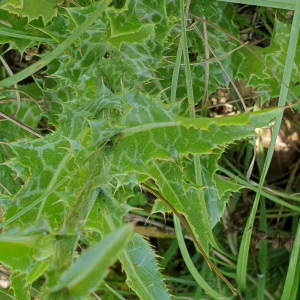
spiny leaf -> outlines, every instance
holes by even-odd
[[[65,40],[68,36],[76,27],[75,23],[66,9],[58,8],[58,15],[55,21],[56,22],[52,22],[45,27],[41,28],[39,28],[39,30],[46,33],[58,42],[61,43]]]
[[[60,55],[78,39],[90,26],[94,21],[96,21],[99,16],[107,7],[111,0],[105,0],[104,2],[100,2],[94,5],[94,10],[89,16],[89,18],[84,21],[66,40],[47,56],[42,58],[40,61],[32,65],[25,70],[22,71],[15,75],[10,78],[5,79],[0,82],[0,86],[8,86],[17,82],[23,79],[44,67],[55,59]]]
[[[164,197],[175,207],[178,212],[183,214],[189,222],[195,234],[199,239],[203,247],[207,253],[208,249],[207,230],[205,227],[205,223],[203,220],[203,209],[201,205],[201,201],[198,197],[198,190],[203,188],[189,184],[184,180],[184,171],[179,169],[175,162],[165,161],[154,161],[154,160],[148,163],[148,170],[152,177],[160,188]]]
[[[134,172],[147,173],[145,165],[149,160],[154,158],[173,159],[181,155],[188,155],[189,153],[202,154],[213,153],[213,149],[221,149],[229,143],[237,139],[244,138],[253,134],[255,128],[260,126],[267,125],[269,121],[275,117],[279,112],[275,110],[265,111],[264,118],[262,118],[262,113],[245,114],[240,116],[214,119],[204,118],[195,119],[176,117],[174,111],[179,107],[175,106],[166,106],[160,105],[160,110],[158,110],[158,102],[148,99],[146,108],[143,104],[147,98],[139,96],[133,98],[133,94],[126,92],[125,99],[132,108],[124,120],[124,125],[131,125],[122,131],[122,134],[115,143],[112,161],[112,169],[115,174]],[[145,124],[142,123],[144,119]]]
[[[120,14],[112,19],[112,11],[109,11],[109,16],[111,16],[113,34],[120,37],[119,42],[122,36],[127,39],[120,45],[120,53],[123,59],[130,68],[135,70],[134,74],[137,76],[139,81],[149,81],[152,77],[151,70],[155,71],[156,66],[162,58],[163,44],[168,34],[172,28],[170,21],[166,14],[165,7],[165,1],[159,0],[151,1],[151,2],[143,0],[139,1],[130,0],[128,3],[128,10],[125,10]],[[139,34],[133,34],[132,32],[138,29],[141,34],[144,34],[144,38],[138,37],[137,40],[134,36],[129,43],[128,37]],[[113,64],[116,70],[124,70],[124,66],[120,66],[117,62]],[[121,26],[122,30],[119,25],[123,23],[130,26]],[[132,76],[130,70],[125,72]],[[123,72],[123,76],[119,80],[122,78],[127,78]],[[139,21],[139,30],[137,25],[131,26],[135,24],[138,24]],[[122,35],[120,35],[120,29],[122,31]]]
[[[201,155],[201,161],[202,179],[204,187],[203,189],[207,210],[209,214],[211,223],[212,229],[220,219],[224,212],[225,206],[228,201],[231,194],[232,193],[228,191],[235,191],[239,190],[242,186],[231,183],[227,181],[222,180],[215,174],[218,169],[217,162],[221,155],[223,151],[215,151],[216,153],[208,155]],[[185,169],[186,177],[190,182],[195,183],[194,167],[193,162],[189,159],[184,158],[183,165]]]
[[[190,9],[193,14],[200,15],[206,15],[204,16],[209,17],[212,15],[216,14],[218,9],[217,8],[218,4],[216,0],[211,0],[213,1],[208,2],[205,0],[197,0],[199,1],[192,2],[190,8]]]
[[[68,49],[68,55],[63,56],[59,59],[60,63],[60,67],[56,72],[52,74],[59,78],[64,78],[71,82],[75,85],[83,75],[94,75],[97,69],[97,62],[101,60],[105,53],[110,50],[110,46],[105,43],[105,33],[108,28],[108,21],[104,18],[98,18],[84,33],[80,39],[81,43],[76,42],[77,46],[73,45]],[[68,8],[67,10],[76,27],[79,28],[93,13],[98,4],[87,7],[82,7]],[[66,29],[66,33],[71,29],[67,27],[69,17],[61,15],[61,19],[60,21]],[[59,39],[63,38],[56,34],[56,28],[50,25],[49,28],[45,28],[46,32],[52,33]],[[87,78],[87,77],[85,76],[84,82]]]
[[[28,22],[29,22],[40,17],[42,17],[44,24],[46,24],[51,21],[53,17],[57,16],[57,10],[56,5],[60,4],[64,1],[60,0],[42,0],[38,1],[32,0],[22,0],[16,5],[11,1],[2,4],[2,8],[9,11],[9,12],[14,14],[18,14],[22,17],[28,17]]]
[[[87,119],[96,120],[100,117],[99,113],[110,98],[114,104],[114,96],[108,97],[107,90],[103,88],[97,101],[88,103],[88,105],[81,102],[75,102],[68,106],[61,115],[62,126],[60,131],[55,132],[41,139],[29,142],[25,141],[16,142],[12,144],[13,150],[18,156],[18,160],[22,166],[28,168],[32,175],[31,179],[26,188],[22,188],[19,193],[15,195],[13,203],[7,213],[7,219],[9,219],[28,206],[35,200],[47,193],[42,203],[23,216],[20,220],[24,225],[28,225],[34,222],[43,215],[50,219],[53,224],[61,222],[68,206],[71,205],[76,197],[76,190],[80,189],[84,181],[84,177],[80,180],[74,180],[67,191],[65,186],[55,190],[55,186],[63,180],[68,181],[73,179],[68,177],[79,168],[77,164],[83,163],[85,158],[98,148],[97,146],[91,143]],[[82,175],[87,176],[83,169]],[[106,135],[106,139],[111,137],[111,135]]]
[[[149,243],[141,236],[139,234],[135,234],[133,238],[129,243],[126,249],[120,254],[120,259],[127,275],[127,283],[139,296],[142,299],[157,300],[155,299],[169,300],[170,296],[168,293],[163,280],[159,272],[156,259],[156,255],[150,247]],[[103,192],[101,207],[102,207],[101,212],[102,221],[99,222],[102,226],[101,232],[107,233],[112,231],[121,226],[123,217],[127,210],[126,206],[118,204],[118,203],[112,196],[109,188],[102,188]]]
[[[262,104],[271,97],[278,97],[280,92],[280,85],[277,81],[264,65],[260,63],[258,59],[251,60],[250,64],[249,59],[245,59],[248,53],[244,48],[239,53],[244,63],[240,63],[237,74],[237,78],[247,81],[247,85],[255,87],[259,91],[268,91],[268,94],[262,95]],[[277,74],[279,78],[282,78],[284,68],[286,59],[288,43],[290,37],[291,25],[282,23],[277,19],[275,19],[275,26],[270,46],[265,48],[255,47],[255,52],[262,57],[272,70]],[[298,72],[294,66],[291,76],[291,84],[298,81]],[[299,62],[300,53],[297,47],[295,59],[295,67]],[[291,89],[294,90],[297,86],[291,85]],[[247,76],[250,72],[251,76]]]
[[[3,44],[9,43],[9,49],[15,49],[19,50],[22,55],[26,49],[37,45],[38,46],[43,42],[54,42],[48,35],[43,34],[38,30],[28,25],[27,19],[17,18],[15,14],[11,14],[4,10],[0,8],[0,18],[3,23],[0,26],[0,43]]]
[[[154,30],[154,25],[152,24],[144,24],[146,25],[142,25],[142,26],[138,31],[131,34],[124,35],[120,35],[115,37],[111,37],[110,36],[109,41],[116,49],[120,50],[122,42],[126,42],[131,44],[135,43],[142,44],[144,44],[147,39],[153,34]]]
[[[107,9],[106,12],[110,21],[111,25],[111,31],[108,37],[110,42],[113,46],[119,50],[122,42],[131,43],[129,44],[137,43],[142,44],[153,34],[154,30],[154,25],[152,21],[151,24],[145,24],[141,23],[137,16],[133,14],[134,10],[132,10],[132,6],[133,2],[131,0],[130,6],[131,10],[126,10],[126,12],[120,13],[115,12],[113,8]]]

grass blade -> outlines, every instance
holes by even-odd
[[[300,252],[300,220],[298,226],[298,227],[294,244],[292,252],[290,259],[289,266],[287,274],[283,292],[281,298],[281,300],[290,299],[290,296],[292,292],[294,284],[294,281],[298,279],[298,276],[296,276],[296,270],[299,274],[299,269],[297,269]]]
[[[288,208],[297,212],[300,212],[300,207],[290,204],[290,203],[280,199],[266,192],[262,191],[261,194],[263,196],[278,204]],[[243,185],[249,189],[256,192],[258,191],[258,188],[252,185],[248,182],[238,177],[229,171],[225,168],[221,166],[219,166],[219,170],[231,178],[236,180],[238,183]]]
[[[267,246],[267,242],[265,241],[261,241],[260,247],[258,255],[259,267],[261,271],[262,275],[258,279],[258,287],[257,292],[258,296],[258,300],[264,300],[265,295],[264,295],[266,279],[267,265],[267,250],[268,252]],[[266,214],[265,197],[262,196],[260,200],[260,230],[266,232],[267,226]]]
[[[254,5],[268,7],[283,9],[287,9],[294,10],[296,5],[296,0],[217,0],[220,1],[224,1],[233,3],[237,3],[249,5]]]
[[[105,285],[118,299],[123,300],[127,300],[122,296],[116,291],[108,285],[106,283]]]
[[[262,276],[259,276],[258,281],[257,296],[258,300],[264,300],[265,296],[264,296],[266,281],[267,266],[268,256],[268,247],[266,241],[261,241],[260,248],[258,254],[259,269],[260,269]],[[261,195],[260,202],[260,212],[259,229],[262,231],[267,233],[267,225],[266,208],[266,204],[265,197]],[[263,129],[258,130],[259,135],[258,140],[258,145],[257,158],[258,162],[259,170],[263,170],[264,160],[264,149],[262,141]]]
[[[181,224],[178,218],[174,215],[174,221],[176,233],[177,238],[180,250],[184,260],[190,272],[196,281],[199,285],[204,290],[214,299],[218,299],[222,297],[223,296],[211,288],[205,280],[204,280],[195,267],[191,259],[185,244],[184,239],[181,228]]]
[[[182,52],[183,46],[182,40],[181,38],[178,47],[177,55],[172,78],[171,95],[171,103],[177,102],[176,101],[176,94],[178,83],[179,73],[180,69],[180,65],[182,56]]]
[[[192,77],[189,60],[188,48],[187,44],[186,23],[186,18],[184,8],[184,0],[180,0],[181,23],[182,37],[182,45],[184,60],[185,72],[187,88],[187,93],[189,105],[189,115],[191,118],[195,118],[194,93],[193,95]]]
[[[47,42],[51,44],[57,44],[57,40],[56,42],[54,39],[47,37],[42,37],[32,36],[27,34],[27,35],[23,32],[19,31],[9,28],[0,27],[0,34],[3,36],[15,37],[16,38],[25,39],[35,41],[43,42],[43,43]]]
[[[15,297],[8,292],[8,291],[1,288],[0,289],[0,293],[4,294],[5,296],[2,296],[5,297],[6,295],[7,298],[15,299]]]

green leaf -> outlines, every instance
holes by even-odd
[[[18,300],[29,300],[31,299],[30,292],[30,287],[25,287],[26,281],[26,274],[17,272],[15,272],[12,277],[11,279],[12,285],[12,287],[14,290],[15,299]]]
[[[204,249],[208,252],[208,246],[207,231],[204,220],[203,212],[203,208],[199,197],[198,190],[202,188],[187,183],[184,179],[185,175],[182,169],[180,169],[175,162],[165,161],[154,161],[154,160],[148,163],[148,168],[149,172],[160,188],[162,194],[176,209],[180,213],[184,214],[195,234],[199,239]]]
[[[83,34],[80,38],[80,42],[76,40],[77,45],[79,43],[79,48],[73,45],[69,48],[66,56],[59,58],[60,64],[60,68],[53,74],[57,77],[66,79],[75,85],[80,80],[85,81],[89,78],[83,75],[88,74],[95,75],[97,68],[97,64],[103,57],[106,52],[110,51],[111,47],[107,44],[105,44],[105,34],[108,28],[108,21],[104,18],[98,17],[95,21]],[[70,30],[67,25],[71,22],[73,22],[78,30],[82,26],[84,22],[87,22],[97,6],[97,4],[87,7],[78,7],[68,8],[67,11],[69,13],[71,20],[65,15],[60,22],[66,29],[64,31]],[[56,27],[50,27],[45,31],[49,30],[54,33],[57,38],[62,39],[58,36]],[[84,79],[80,77],[85,77]]]
[[[10,209],[8,210],[6,218],[8,220],[30,205],[34,200],[41,199],[41,204],[32,209],[18,220],[21,224],[26,225],[34,223],[43,215],[47,217],[54,224],[61,221],[68,203],[64,202],[58,202],[65,190],[61,189],[54,190],[55,185],[59,183],[64,179],[76,168],[74,159],[71,154],[67,149],[70,145],[68,141],[60,136],[57,132],[40,140],[30,142],[22,141],[13,143],[13,148],[23,166],[29,168],[31,174],[33,175],[28,183],[27,187],[23,187],[15,197]],[[69,200],[74,199],[74,195],[70,194]]]
[[[113,46],[119,50],[122,42],[131,43],[129,44],[138,43],[143,44],[153,33],[155,25],[151,21],[151,24],[145,24],[141,23],[137,16],[133,12],[135,11],[132,6],[136,4],[131,0],[128,9],[122,13],[115,12],[113,8],[107,9],[106,12],[111,24],[111,31],[108,37],[109,41]]]
[[[56,5],[60,4],[64,1],[60,0],[42,0],[38,1],[32,0],[24,0],[14,3],[13,1],[9,1],[4,4],[2,4],[2,8],[9,11],[9,12],[14,14],[18,14],[22,17],[28,17],[28,22],[29,22],[40,17],[42,17],[44,24],[46,24],[52,20],[57,14],[57,10]]]
[[[217,4],[216,0],[211,0],[213,1],[208,2],[205,0],[199,0],[196,2],[191,3],[190,8],[191,13],[198,15],[205,15],[206,17],[210,17],[211,15],[216,14],[218,9],[217,10],[218,2]]]
[[[204,195],[206,203],[207,210],[211,219],[211,226],[214,227],[219,220],[223,213],[225,206],[221,200],[216,189],[216,185],[214,179],[214,175],[217,170],[217,161],[220,157],[222,153],[217,153],[213,155],[205,155],[201,157],[201,165],[203,185],[207,188],[204,189]]]
[[[6,188],[1,187],[0,203],[6,220],[1,224],[4,250],[12,253],[12,257],[3,256],[3,264],[12,265],[13,276],[21,276],[13,282],[18,294],[27,297],[31,284],[42,292],[39,296],[49,300],[83,299],[96,288],[107,272],[107,266],[96,269],[92,257],[101,254],[100,245],[107,235],[122,227],[124,216],[133,208],[128,205],[144,205],[146,198],[137,187],[147,182],[183,214],[193,231],[207,250],[210,242],[215,246],[212,228],[220,219],[232,191],[237,191],[241,186],[225,180],[216,174],[219,158],[228,145],[236,140],[253,136],[256,127],[269,126],[269,122],[283,111],[275,109],[223,118],[203,118],[195,115],[194,103],[200,102],[204,94],[206,73],[205,62],[205,43],[190,29],[184,38],[184,54],[187,73],[182,68],[180,38],[186,20],[184,12],[185,1],[169,0],[115,0],[108,9],[109,1],[94,1],[90,0],[64,1],[64,7],[49,7],[57,0],[41,0],[31,11],[21,10],[34,0],[0,0],[0,6],[13,9],[27,18],[18,18],[4,9],[0,10],[0,20],[14,26],[10,29],[4,22],[0,24],[0,43],[10,43],[9,47],[22,51],[34,45],[47,44],[47,50],[40,55],[41,60],[14,76],[3,80],[0,85],[4,87],[32,75],[39,69],[47,66],[46,77],[34,80],[42,91],[38,92],[26,86],[20,86],[35,97],[39,104],[24,100],[17,118],[31,127],[40,126],[41,112],[56,129],[39,140],[9,122],[0,122],[1,142],[11,142],[11,151],[6,143],[0,150],[0,181]],[[99,258],[99,262],[109,264],[118,256],[126,273],[128,286],[142,299],[171,299],[160,272],[157,257],[147,240],[136,233],[119,255],[115,244],[111,262]],[[233,78],[248,80],[248,84],[258,85],[259,90],[273,89],[274,94],[278,93],[276,82],[262,64],[250,59],[244,50],[230,54],[239,44],[227,37],[224,32],[208,27],[209,42]],[[226,10],[226,4],[199,0],[190,3],[190,12],[203,15],[208,20],[235,36],[239,36],[238,27],[233,24],[232,12]],[[276,20],[272,44],[258,53],[281,75],[287,50],[286,46],[291,27]],[[228,79],[215,61],[210,62],[209,95],[221,86],[228,86]],[[216,299],[220,295],[206,285],[211,281],[216,288],[215,277],[206,274],[207,283],[197,276],[194,268],[193,273],[198,283]],[[16,110],[16,102],[7,104],[1,103],[1,109],[10,115]],[[15,98],[15,92],[3,91],[0,99]],[[295,83],[299,80],[296,67],[299,63],[296,58],[292,79]],[[176,62],[178,78],[172,77],[174,66],[171,60]],[[156,211],[170,211],[165,206],[158,204]],[[278,202],[295,209],[292,204],[274,198]],[[49,228],[36,222],[47,219]],[[87,248],[81,257],[78,244]],[[20,230],[31,224],[36,225],[35,229]],[[188,85],[190,107],[185,99]],[[198,30],[205,30],[202,23],[197,22]],[[186,118],[190,109],[195,118]],[[194,20],[188,17],[187,26]],[[42,4],[44,19],[40,17]],[[171,106],[169,99],[172,84]],[[201,297],[198,289],[195,298]],[[87,262],[89,267],[82,266]]]
[[[153,80],[143,87],[143,91],[147,92],[148,94],[155,95],[162,92],[162,98],[168,101],[171,93],[172,79],[174,64],[169,61],[173,61],[179,47],[179,40],[180,32],[176,25],[169,36],[170,40],[168,42],[169,47],[164,47],[163,56],[167,58],[159,63],[154,72],[154,76],[156,80]],[[205,53],[205,44],[193,30],[187,31],[187,44],[191,58],[190,63],[190,67],[192,74],[192,88],[195,96],[195,103],[200,102],[205,92],[205,79],[206,73],[204,60],[206,60]],[[226,4],[222,3],[209,2],[205,1],[195,1],[190,4],[190,11],[198,15],[198,11],[204,9],[207,19],[211,22],[219,26],[228,32],[238,37],[239,33],[238,27],[232,22],[233,15],[232,12],[226,9]],[[238,43],[229,39],[225,34],[211,27],[207,27],[207,31],[210,38],[209,41],[214,50],[219,56],[229,52],[237,48]],[[210,83],[208,87],[209,94],[213,93],[218,89],[220,85],[228,86],[229,82],[219,65],[215,60],[210,63]],[[184,69],[183,62],[181,61],[176,92],[176,98],[179,102],[187,96],[187,83]],[[240,64],[238,53],[233,53],[220,59],[231,76],[235,76],[237,69]],[[180,3],[174,4],[170,1],[167,6],[177,5],[177,12]],[[197,25],[200,30],[203,31],[203,27],[200,21]],[[205,6],[202,5],[205,2]]]
[[[72,299],[80,299],[95,290],[108,272],[108,267],[115,262],[118,256],[126,246],[132,234],[132,226],[126,225],[105,236],[101,241],[93,245],[86,250],[81,255],[71,267],[61,275],[58,285],[53,290],[54,292],[66,287],[67,287]]]
[[[9,292],[3,289],[0,289],[1,296],[3,299],[4,300],[14,299],[16,298],[12,295],[12,291]]]
[[[147,174],[145,166],[148,161],[154,158],[161,159],[174,159],[181,155],[188,155],[189,153],[202,154],[214,153],[213,149],[222,149],[225,145],[234,141],[234,140],[244,138],[253,134],[256,127],[267,125],[279,112],[279,110],[264,111],[264,118],[262,112],[258,113],[238,115],[234,117],[227,117],[214,119],[204,118],[195,119],[175,117],[174,112],[178,106],[166,106],[160,105],[153,100],[136,95],[133,99],[133,93],[125,92],[125,99],[132,108],[124,120],[124,125],[128,126],[122,133],[115,143],[112,161],[112,171],[116,174],[132,172],[137,172]],[[147,101],[147,110],[143,103]]]
[[[228,201],[232,191],[236,191],[243,187],[241,186],[229,181],[225,181],[215,174],[218,169],[218,165],[217,162],[221,155],[223,151],[216,151],[216,154],[205,155],[201,156],[202,181],[204,186],[204,196],[208,213],[209,213],[211,224],[211,228],[215,226],[222,216],[224,212],[225,206]],[[195,176],[193,170],[194,169],[193,162],[190,160],[185,159],[184,166],[187,172],[187,176],[188,180],[195,183]]]
[[[144,24],[138,31],[131,34],[112,36],[109,38],[109,42],[117,49],[120,50],[122,42],[126,42],[131,44],[135,43],[144,44],[147,39],[153,34],[154,30],[154,25],[152,24]]]
[[[220,176],[216,175],[215,174],[214,179],[218,192],[219,197],[221,198],[229,191],[237,192],[238,191],[244,186],[239,185],[234,182],[222,179]]]
[[[145,194],[140,193],[136,192],[135,191],[135,195],[134,193],[133,196],[129,199],[128,204],[132,206],[137,206],[142,205],[140,206],[147,204],[147,200]]]
[[[14,194],[19,190],[20,186],[20,182],[15,178],[16,176],[12,169],[7,166],[3,164],[10,157],[7,155],[13,155],[12,151],[10,151],[10,148],[4,145],[2,146],[4,147],[0,147],[0,164],[2,164],[2,166],[0,169],[0,181],[5,188],[5,190],[1,185],[0,192],[3,196],[8,194],[7,193],[7,189],[10,193]],[[1,202],[2,198],[0,196],[0,204]],[[5,201],[4,199],[2,200]]]
[[[76,27],[74,22],[67,10],[62,8],[58,8],[58,14],[56,19],[55,22],[52,22],[45,27],[41,28],[39,28],[39,30],[46,33],[46,34],[50,36],[58,42],[61,43],[66,40],[68,36]]]
[[[8,232],[1,235],[0,240],[1,247],[0,248],[0,259],[1,263],[10,267],[15,271],[19,271],[24,272],[30,265],[32,261],[32,256],[34,247],[37,240],[39,236],[38,235],[28,236],[21,235],[16,232]]]
[[[26,286],[39,276],[40,276],[49,263],[42,261],[45,259],[50,257],[54,252],[55,242],[55,237],[49,234],[52,230],[46,222],[39,222],[34,226],[25,228],[24,226],[20,231],[17,227],[6,231],[0,235],[0,262],[5,265],[10,267],[13,271],[13,275],[21,273],[20,278],[24,287],[24,290],[28,290]],[[19,287],[19,279],[16,279],[17,284]],[[37,259],[40,262],[36,262]],[[24,278],[25,282],[22,282]],[[29,275],[27,279],[27,274]],[[21,292],[21,288],[19,288]]]
[[[113,13],[111,9],[108,13],[112,22],[112,38],[114,34],[119,47],[119,41],[125,40],[120,46],[121,59],[123,62],[123,66],[118,60],[110,62],[113,66],[115,76],[118,76],[118,86],[113,85],[114,90],[120,90],[120,78],[124,82],[128,82],[128,78],[136,77],[134,81],[129,81],[129,85],[125,85],[125,87],[131,87],[138,86],[135,82],[136,78],[140,82],[149,82],[153,76],[152,71],[155,71],[162,58],[163,46],[168,34],[172,29],[172,21],[167,17],[165,7],[165,1],[161,0],[156,0],[151,2],[143,0],[138,1],[130,0],[128,3],[128,10],[124,9],[121,14]],[[112,71],[108,69],[109,74]]]

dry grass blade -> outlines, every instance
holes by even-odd
[[[227,103],[222,103],[213,105],[206,107],[209,109],[211,109],[222,106],[229,104],[234,104],[232,103],[240,102],[240,100],[234,100],[230,101],[225,102]],[[250,97],[246,98],[243,98],[244,101],[248,100],[252,100],[256,98],[261,97],[261,95],[258,95]],[[198,108],[200,109],[196,109],[196,112],[202,111],[202,108]]]
[[[2,89],[1,88],[0,93],[2,92],[9,91],[16,91],[16,92],[24,94],[28,96],[28,98],[20,98],[21,100],[23,99],[28,100],[34,102],[38,104],[38,101],[28,93],[17,88],[4,88],[6,89]],[[10,98],[8,99],[0,100],[0,103],[6,103],[11,102],[19,99],[17,98]]]
[[[5,113],[1,111],[0,112],[0,116],[1,116],[5,119],[3,120],[8,120],[20,127],[31,133],[40,138],[41,138],[43,137],[44,136],[38,133],[30,127],[26,125],[20,121],[11,116],[10,116]]]
[[[14,86],[16,90],[17,104],[17,108],[13,115],[11,116],[14,117],[18,114],[18,113],[20,109],[21,105],[21,100],[19,91],[18,86],[17,82],[16,84],[15,82]],[[2,57],[0,54],[0,59],[5,68],[9,74],[10,76],[14,76],[14,75],[10,68],[6,62]],[[2,121],[6,119],[4,118],[2,119],[0,119],[0,121]]]
[[[4,145],[6,143],[0,142],[0,144],[4,151],[7,156],[7,157],[11,158],[11,157]]]
[[[81,4],[74,0],[66,0],[69,2],[73,4],[78,7],[83,7]]]
[[[9,23],[2,20],[0,20],[0,23],[4,25],[9,27],[10,28],[14,27]]]
[[[208,96],[209,80],[210,68],[210,64],[208,61],[210,57],[210,49],[208,39],[207,27],[205,23],[204,23],[203,29],[204,35],[203,33],[204,38],[205,48],[205,57],[207,61],[205,67],[205,91],[203,105],[204,108],[207,107],[208,103]],[[195,28],[196,24],[195,25],[194,23],[193,28]]]
[[[7,99],[0,100],[0,104],[10,103],[13,102],[17,101],[17,98],[5,98]],[[37,103],[36,100],[32,100],[32,98],[21,97],[20,99],[25,101],[29,101]]]
[[[12,195],[12,194],[0,181],[0,186],[4,189],[7,194]]]
[[[199,62],[191,63],[190,62],[191,67],[193,65],[195,66],[203,64],[210,63],[216,61],[216,58],[209,58],[211,59],[206,59]],[[241,45],[236,48],[219,56],[219,59],[226,57],[230,55],[236,51],[244,47],[244,45]],[[172,56],[163,56],[164,60],[173,64],[175,64],[176,63],[167,59],[169,57],[174,57]],[[182,63],[179,65],[184,66],[184,64]],[[248,44],[248,42],[245,43]]]
[[[223,71],[226,75],[234,88],[242,104],[245,111],[248,112],[247,106],[246,106],[240,93],[235,84],[230,76],[222,63],[219,58],[216,54],[212,48],[209,44],[209,43],[205,41],[205,37],[196,25],[195,23],[193,26],[195,30],[205,43],[209,49],[210,51],[218,62],[221,67]]]

